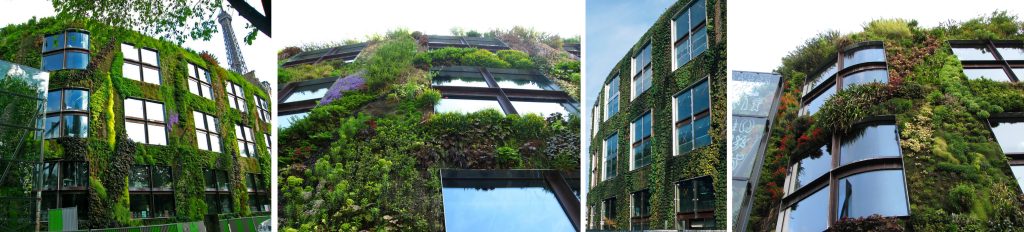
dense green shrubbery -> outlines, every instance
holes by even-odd
[[[496,54],[484,49],[472,48],[462,48],[448,47],[439,49],[425,52],[415,55],[415,63],[417,67],[426,68],[436,66],[474,66],[494,68],[505,68],[528,69],[537,68],[527,53],[516,50],[499,50]]]

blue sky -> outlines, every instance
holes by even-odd
[[[676,1],[669,0],[652,0],[630,1],[604,0],[586,0],[586,30],[584,54],[584,97],[581,110],[585,116],[584,125],[584,143],[582,148],[585,152],[590,145],[590,140],[592,120],[591,116],[595,99],[605,78],[613,67],[653,24],[664,11]],[[589,155],[584,155],[582,163],[588,166],[585,170],[589,170]],[[589,186],[588,182],[584,182],[584,186]]]

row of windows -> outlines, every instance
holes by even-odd
[[[132,214],[132,218],[166,218],[173,217],[175,212],[173,185],[173,175],[170,167],[166,166],[159,166],[137,165],[132,167],[132,171],[129,175],[129,188],[130,210]]]
[[[47,101],[46,118],[43,125],[44,131],[44,138],[49,139],[63,137],[72,137],[83,138],[87,137],[89,116],[88,108],[89,102],[89,91],[81,89],[62,89],[48,92]]]
[[[963,72],[971,80],[985,79],[1002,82],[1019,82],[1021,78],[1024,78],[1024,66],[1016,61],[1024,61],[1024,46],[1016,42],[1007,43],[1002,41],[983,44],[977,41],[951,41],[952,52],[960,59],[964,67]]]
[[[1011,170],[1018,182],[1019,187],[1024,191],[1024,165],[1021,161],[1020,155],[1024,155],[1024,143],[1021,143],[1021,138],[1024,138],[1024,119],[1018,118],[1010,119],[996,119],[990,120],[990,125],[993,133],[1002,151],[1011,159]]]
[[[675,206],[676,229],[684,229],[715,228],[714,212],[715,208],[715,195],[712,177],[704,176],[675,183],[676,208]],[[650,229],[651,225],[650,217],[652,213],[651,206],[651,190],[645,189],[630,194],[630,217],[629,226],[630,230],[645,230]],[[609,198],[602,201],[600,207],[591,207],[592,229],[613,230],[621,228],[614,228],[617,209],[617,198]],[[594,218],[595,214],[601,218]]]
[[[84,69],[88,66],[90,57],[89,42],[89,35],[86,31],[70,30],[52,35],[48,35],[44,39],[41,64],[42,69],[46,71],[51,71],[67,69]]]
[[[674,130],[674,151],[677,156],[711,144],[710,129],[710,95],[708,78],[699,82],[692,87],[682,91],[673,98]],[[631,148],[630,152],[631,156],[630,170],[634,170],[645,166],[651,163],[652,135],[652,113],[649,111],[633,121],[630,125],[631,141],[630,139]],[[618,148],[618,136],[616,132],[603,140],[604,173],[603,180],[610,179],[616,175],[616,167]]]
[[[886,68],[884,47],[874,42],[866,42],[863,46],[848,49],[842,53],[841,59],[831,63],[812,78],[808,78],[803,88],[804,97],[801,115],[812,115],[822,108],[825,102],[838,91],[857,85],[872,83],[888,83],[888,72]]]

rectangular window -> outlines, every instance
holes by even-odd
[[[214,99],[212,88],[212,79],[208,71],[192,63],[188,63],[188,79],[189,91],[194,94],[211,100],[215,100]]]
[[[677,183],[677,189],[678,203],[676,219],[679,229],[683,229],[714,228],[715,195],[713,185],[713,181],[710,175],[688,180]]]
[[[160,72],[158,54],[155,50],[139,47],[129,44],[121,44],[122,53],[124,54],[124,62],[122,68],[122,73],[125,78],[157,85],[161,84]]]
[[[42,172],[43,185],[41,189],[42,193],[42,209],[44,210],[61,208],[76,207],[79,215],[79,219],[88,219],[88,190],[89,168],[88,163],[76,161],[52,161],[42,163],[40,167]],[[46,222],[46,216],[42,219]]]
[[[68,30],[51,35],[45,36],[42,50],[41,67],[44,71],[52,71],[68,69],[76,69],[81,70],[86,69],[89,63],[90,56],[89,39],[90,36],[88,32],[77,30]]]
[[[264,134],[265,142],[267,148],[269,153],[273,154],[272,150],[271,152],[272,146],[272,142],[271,135],[269,134]]]
[[[615,223],[612,222],[616,220],[616,214],[617,210],[616,203],[616,198],[611,198],[609,199],[605,199],[602,203],[602,207],[601,211],[602,213],[602,217],[600,221],[601,223],[601,229],[606,230],[617,229],[612,227]]]
[[[259,112],[259,116],[261,120],[265,122],[270,123],[271,115],[270,117],[269,105],[267,101],[262,98],[258,96],[254,96],[257,101],[257,107]]]
[[[635,120],[631,125],[632,129],[631,133],[632,133],[632,170],[638,169],[651,163],[652,135],[651,127],[652,125],[652,113],[649,111]]]
[[[650,221],[649,221],[651,213],[650,210],[650,191],[645,189],[641,191],[635,192],[631,194],[632,201],[631,230],[635,230],[637,231],[650,229]]]
[[[706,8],[704,0],[698,0],[687,8],[681,11],[679,15],[672,21],[674,27],[672,28],[675,34],[674,39],[674,60],[675,68],[680,67],[705,51],[708,46],[706,24]]]
[[[709,134],[710,124],[710,99],[708,81],[704,80],[689,89],[683,91],[674,97],[673,103],[675,118],[674,122],[676,133],[675,137],[676,141],[675,145],[676,155],[681,155],[710,144],[712,139]]]
[[[638,53],[633,57],[632,62],[633,77],[631,82],[632,86],[632,92],[631,99],[634,99],[651,87],[652,77],[651,47],[651,46],[649,42],[643,46],[639,53]]]
[[[205,170],[206,194],[206,203],[208,207],[207,214],[216,214],[231,213],[232,209],[231,193],[229,187],[229,180],[225,171],[221,170],[214,170],[209,169]]]
[[[238,155],[242,157],[246,157],[253,158],[256,156],[255,143],[255,137],[251,128],[244,126],[236,124],[235,129],[235,133],[238,146]]]
[[[247,112],[247,107],[246,102],[244,96],[244,91],[241,86],[231,82],[227,82],[225,87],[228,94],[228,98],[229,106],[233,109],[239,110],[243,112]]]
[[[89,109],[89,91],[81,89],[60,89],[49,91],[47,97],[46,117],[44,121],[44,139],[50,139],[63,137],[88,138]]]
[[[605,102],[604,119],[606,120],[612,117],[618,112],[619,108],[619,92],[620,81],[619,76],[615,76],[610,82],[606,83],[605,88]]]
[[[577,231],[578,217],[571,218],[566,215],[562,207],[570,203],[558,199],[557,194],[573,194],[560,174],[535,170],[464,170],[446,169],[441,171],[442,186],[441,190],[443,206],[445,227],[448,231],[501,231],[513,228],[517,231]]]
[[[616,176],[617,158],[618,148],[617,150],[618,142],[617,134],[613,134],[604,140],[604,144],[605,150],[604,173],[604,180],[612,178]]]
[[[132,218],[168,218],[174,216],[174,202],[173,191],[171,187],[173,182],[170,167],[164,166],[145,166],[137,165],[133,167],[129,177],[130,210],[132,214]]]
[[[246,175],[246,184],[248,195],[248,204],[251,212],[269,212],[270,209],[269,204],[269,194],[267,186],[265,186],[263,176],[260,174],[254,174],[250,173]]]
[[[197,111],[193,111],[193,117],[196,129],[197,143],[198,148],[201,150],[211,151],[219,153],[221,152],[221,144],[219,128],[219,122],[217,118],[212,116],[212,115]]]
[[[165,117],[165,112],[163,103],[141,99],[129,98],[124,99],[125,128],[129,138],[134,141],[146,144],[157,145],[167,145],[167,137]]]

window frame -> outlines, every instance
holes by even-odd
[[[87,70],[91,62],[91,40],[90,42],[91,34],[89,31],[78,29],[67,29],[56,33],[46,34],[43,37],[43,41],[44,45],[41,47],[40,64],[40,69],[49,72],[64,70]],[[68,68],[68,53],[84,53],[87,57],[85,61],[85,67],[81,68]],[[78,33],[86,36],[85,40],[85,48],[73,47],[68,44],[68,33]],[[53,69],[46,69],[46,57],[59,54],[60,54],[61,58],[61,64],[59,68]],[[54,48],[50,50],[46,50],[47,37],[61,36],[63,42],[60,47]]]
[[[706,0],[695,0],[690,2],[687,6],[681,9],[673,15],[669,25],[672,39],[671,54],[672,58],[671,59],[672,71],[674,71],[689,63],[695,56],[705,53],[710,46],[710,40],[707,36],[707,23],[708,19],[707,4]],[[678,18],[684,13],[689,13],[692,8],[700,1],[704,4],[704,19],[694,25],[688,16],[687,22],[689,30],[686,35],[680,36],[676,36],[678,32],[677,29]],[[692,52],[694,47],[691,39],[700,29],[705,30],[705,41],[704,50],[695,54]],[[679,63],[677,52],[679,45],[680,47],[685,40],[687,43],[690,60],[684,63]]]
[[[45,115],[43,118],[43,136],[44,140],[63,138],[67,137],[78,138],[89,138],[89,122],[91,119],[91,111],[89,110],[91,106],[89,100],[86,101],[86,106],[84,110],[76,109],[67,109],[66,104],[66,96],[65,92],[69,90],[79,91],[83,91],[87,97],[86,98],[91,100],[91,90],[84,88],[72,87],[70,88],[61,88],[48,90],[47,95],[48,95],[52,92],[59,92],[59,100],[60,104],[58,110],[53,112],[49,112],[48,109],[44,109]],[[85,133],[85,137],[68,136],[66,131],[65,131],[67,123],[65,119],[66,116],[85,116],[85,120],[86,124],[84,129]],[[57,117],[58,120],[57,125],[57,135],[54,137],[48,137],[46,130],[46,123],[47,119],[52,117]]]
[[[196,123],[195,127],[195,131],[197,135],[197,145],[198,149],[211,152],[222,153],[224,145],[220,130],[221,126],[220,119],[213,115],[200,111],[195,111],[194,109],[193,114],[193,122]],[[198,137],[201,132],[206,134],[207,140],[206,149],[204,149],[202,144],[199,144]],[[202,122],[204,126],[200,127],[198,119],[194,117],[198,114],[203,117]],[[219,141],[218,146],[214,147],[211,141],[211,138],[215,138]],[[214,122],[214,125],[209,125],[209,118],[213,118]],[[212,149],[216,148],[216,150]]]
[[[617,210],[617,201],[615,197],[602,200],[601,205],[601,213],[600,228],[604,230],[610,230],[616,228],[612,228],[612,224],[608,223],[608,219],[614,221],[617,213],[616,208]]]
[[[603,115],[604,117],[602,122],[606,122],[608,120],[612,117],[618,114],[621,109],[621,75],[618,74],[618,69],[612,72],[616,73],[614,78],[610,79],[604,86],[605,92],[604,106]],[[618,88],[613,89],[611,86],[612,82],[618,82]],[[612,101],[613,99],[615,103],[614,112],[609,105]],[[610,94],[612,90],[614,90],[614,94]]]
[[[648,83],[649,86],[641,91],[638,91],[637,87],[636,87],[638,79],[642,79],[647,74],[651,75],[651,81],[653,81],[653,54],[652,41],[649,39],[647,39],[643,46],[641,46],[639,51],[635,52],[632,56],[630,64],[631,66],[631,80],[630,84],[631,96],[631,101],[639,98],[642,94],[647,92],[653,85],[650,83]],[[641,71],[637,72],[637,66],[636,62],[637,58],[645,55],[645,51],[650,51],[651,54],[646,58],[645,62],[642,67],[639,67]],[[648,68],[652,71],[646,72]]]
[[[630,218],[629,222],[631,230],[638,230],[636,226],[639,226],[639,230],[645,230],[649,229],[650,225],[650,221],[652,213],[650,207],[651,205],[650,200],[651,194],[649,189],[644,189],[630,193]],[[638,215],[637,208],[637,197],[639,196],[641,202],[647,202],[640,205],[640,209],[641,213],[647,213],[643,215]],[[636,223],[641,223],[638,225]]]
[[[672,136],[673,144],[672,142],[673,156],[679,156],[685,151],[681,151],[679,144],[679,139],[678,132],[683,126],[690,125],[691,134],[691,149],[685,152],[688,153],[710,144],[700,146],[696,146],[696,127],[694,126],[694,122],[711,116],[713,107],[712,90],[710,80],[710,75],[705,77],[694,82],[684,89],[679,91],[671,97],[673,125]],[[697,86],[707,83],[708,95],[708,108],[700,111],[701,112],[693,112],[693,91]],[[678,114],[678,98],[685,93],[690,93],[690,116],[683,118]],[[710,130],[710,121],[708,135],[713,140],[712,134]]]
[[[954,55],[962,64],[963,70],[972,69],[1001,69],[1006,75],[1008,81],[1004,81],[989,79],[993,81],[1008,83],[1019,83],[1024,81],[1024,76],[1020,76],[1015,70],[1024,69],[1024,60],[1011,59],[1007,59],[1002,53],[1004,49],[1011,49],[1015,48],[1019,49],[1024,48],[1024,42],[1011,40],[951,40],[947,42],[951,46],[951,50],[959,48],[979,48],[984,49],[991,53],[992,59],[984,60],[963,60],[958,56]]]
[[[211,100],[216,100],[215,91],[213,91],[213,77],[208,70],[193,63],[187,61],[187,67],[189,68],[187,77],[189,84],[194,83],[197,87],[198,92],[193,92],[191,86],[189,86],[189,92],[195,95]],[[205,75],[203,76],[209,81],[203,81],[199,76],[199,71],[202,70]],[[209,98],[204,94],[203,90],[209,91]]]
[[[130,183],[128,187],[129,191],[129,197],[141,195],[142,196],[146,196],[149,201],[148,204],[152,210],[150,211],[155,213],[157,206],[156,196],[171,196],[172,205],[173,205],[174,197],[173,183],[176,179],[171,166],[150,165],[132,165],[132,169],[139,167],[145,167],[148,178],[147,180],[148,184],[147,187],[141,188],[132,188]],[[156,168],[165,168],[168,172],[172,188],[161,188],[155,187]],[[161,217],[148,216],[146,217],[136,217],[135,212],[131,210],[131,207],[129,203],[129,210],[133,219],[163,219],[175,217],[176,211],[176,207],[172,207],[169,215]],[[131,178],[129,175],[129,184]]]
[[[242,143],[247,146],[242,147],[238,147],[237,155],[240,157],[251,158],[257,158],[256,148],[255,143],[255,132],[253,132],[252,128],[241,124],[236,123],[235,126],[236,135],[235,133],[236,143]],[[250,147],[254,149],[250,151],[248,148]],[[243,156],[243,151],[246,153]],[[241,134],[237,133],[241,131]]]
[[[676,213],[675,218],[677,229],[707,229],[702,227],[693,227],[693,223],[687,223],[683,224],[679,223],[682,219],[688,222],[709,219],[714,220],[715,207],[708,209],[700,209],[697,202],[700,201],[698,191],[698,184],[708,184],[712,186],[711,189],[714,190],[714,180],[712,176],[708,175],[706,175],[678,181],[674,183],[675,191],[675,207],[673,207]],[[693,192],[694,208],[683,210],[681,204],[683,200],[681,191],[683,184],[688,182],[693,183],[692,188],[688,190]],[[716,201],[717,193],[712,191],[711,199],[707,199],[705,200]],[[705,183],[700,181],[708,181]]]
[[[239,110],[244,113],[247,112],[248,105],[245,98],[245,90],[241,86],[230,81],[226,81],[225,88],[229,104],[228,104],[231,109]],[[241,91],[238,93],[234,90]]]
[[[141,98],[128,97],[123,100],[122,104],[125,111],[123,115],[125,126],[126,129],[128,122],[142,124],[144,129],[145,141],[133,141],[135,142],[149,145],[166,146],[168,145],[167,112],[166,105],[162,102]],[[127,109],[125,104],[129,99],[139,101],[141,102],[143,119],[132,116],[128,116]],[[163,144],[159,144],[151,143],[149,128],[151,124],[155,125],[159,125],[163,128],[164,138]],[[148,110],[147,103],[153,103],[160,104],[164,120],[163,121],[151,120],[148,117]]]
[[[255,99],[256,99],[257,103],[256,105],[259,113],[259,117],[263,122],[270,123],[271,119],[268,102],[259,96],[258,95],[254,95]]]
[[[636,163],[635,149],[643,144],[648,142],[652,143],[648,146],[653,146],[653,139],[655,132],[653,131],[654,117],[653,113],[654,109],[652,108],[639,116],[632,120],[630,124],[630,167],[630,171],[639,169],[650,165],[650,163],[645,164],[642,166],[637,166]],[[643,117],[650,115],[651,118],[649,127],[651,131],[650,135],[641,138],[637,141],[633,141],[635,138],[635,133],[639,133],[635,131],[637,121],[639,120],[643,123]],[[654,154],[648,154],[645,156],[650,156]]]
[[[127,65],[131,64],[138,67],[139,76],[139,80],[131,80],[156,85],[162,85],[162,71],[160,67],[160,52],[154,49],[138,46],[131,43],[121,42],[122,54],[126,52],[122,49],[126,46],[131,46],[136,54],[137,60],[130,59],[127,57],[123,56],[122,71],[123,72]],[[156,54],[156,64],[153,64],[143,61],[143,50],[147,50]],[[155,70],[156,72],[156,79],[155,83],[147,80],[151,79],[146,77],[146,69]],[[122,78],[131,79],[130,78],[122,73]]]
[[[210,207],[215,207],[222,210],[218,210],[216,213],[212,212],[207,212],[207,214],[222,214],[233,213],[233,202],[229,200],[226,207],[220,204],[219,199],[223,197],[232,198],[230,179],[228,176],[228,172],[224,170],[214,169],[204,169],[204,202],[212,195],[216,201],[212,203],[210,202],[206,202],[208,211]],[[209,188],[208,184],[210,179],[206,179],[212,172],[214,180],[213,181],[217,188]],[[220,188],[221,181],[220,177],[224,177],[223,183],[225,188]],[[227,212],[223,212],[224,210],[222,209],[227,209]]]
[[[618,154],[621,153],[618,148],[619,142],[618,133],[616,132],[606,137],[602,140],[604,144],[602,148],[602,162],[603,166],[602,170],[602,181],[606,181],[612,179],[618,175],[617,168],[618,158]],[[613,144],[615,145],[615,149],[614,160],[609,160],[609,156],[608,152],[609,144]],[[610,177],[608,174],[608,168],[611,167],[614,172]],[[608,141],[613,138],[611,137],[615,137],[614,141]],[[608,164],[611,163],[611,165]]]
[[[47,202],[46,198],[51,197],[55,198],[53,201],[55,208],[48,209],[57,209],[62,208],[63,202],[65,195],[82,195],[87,198],[91,188],[89,182],[89,163],[85,161],[73,161],[61,159],[62,160],[46,160],[38,166],[44,175],[47,167],[54,167],[58,170],[55,176],[56,182],[53,188],[47,187],[45,181],[46,176],[40,176],[43,181],[40,190],[42,197],[39,199],[43,202],[40,206],[40,211],[47,210]],[[76,168],[85,167],[85,171],[79,174],[85,174],[84,183],[80,186],[70,187],[65,185],[63,180],[65,179],[64,165],[75,165]],[[87,203],[78,210],[80,214],[80,219],[88,219],[89,204]],[[41,217],[42,222],[48,221],[48,217]]]
[[[251,212],[270,212],[270,200],[269,196],[270,192],[268,186],[264,185],[263,181],[265,177],[259,173],[245,173],[246,181],[246,193],[248,194],[248,198],[247,207],[249,207]],[[261,208],[263,205],[260,204],[264,199],[267,206],[265,209]],[[251,177],[256,186],[250,186],[249,183]]]

